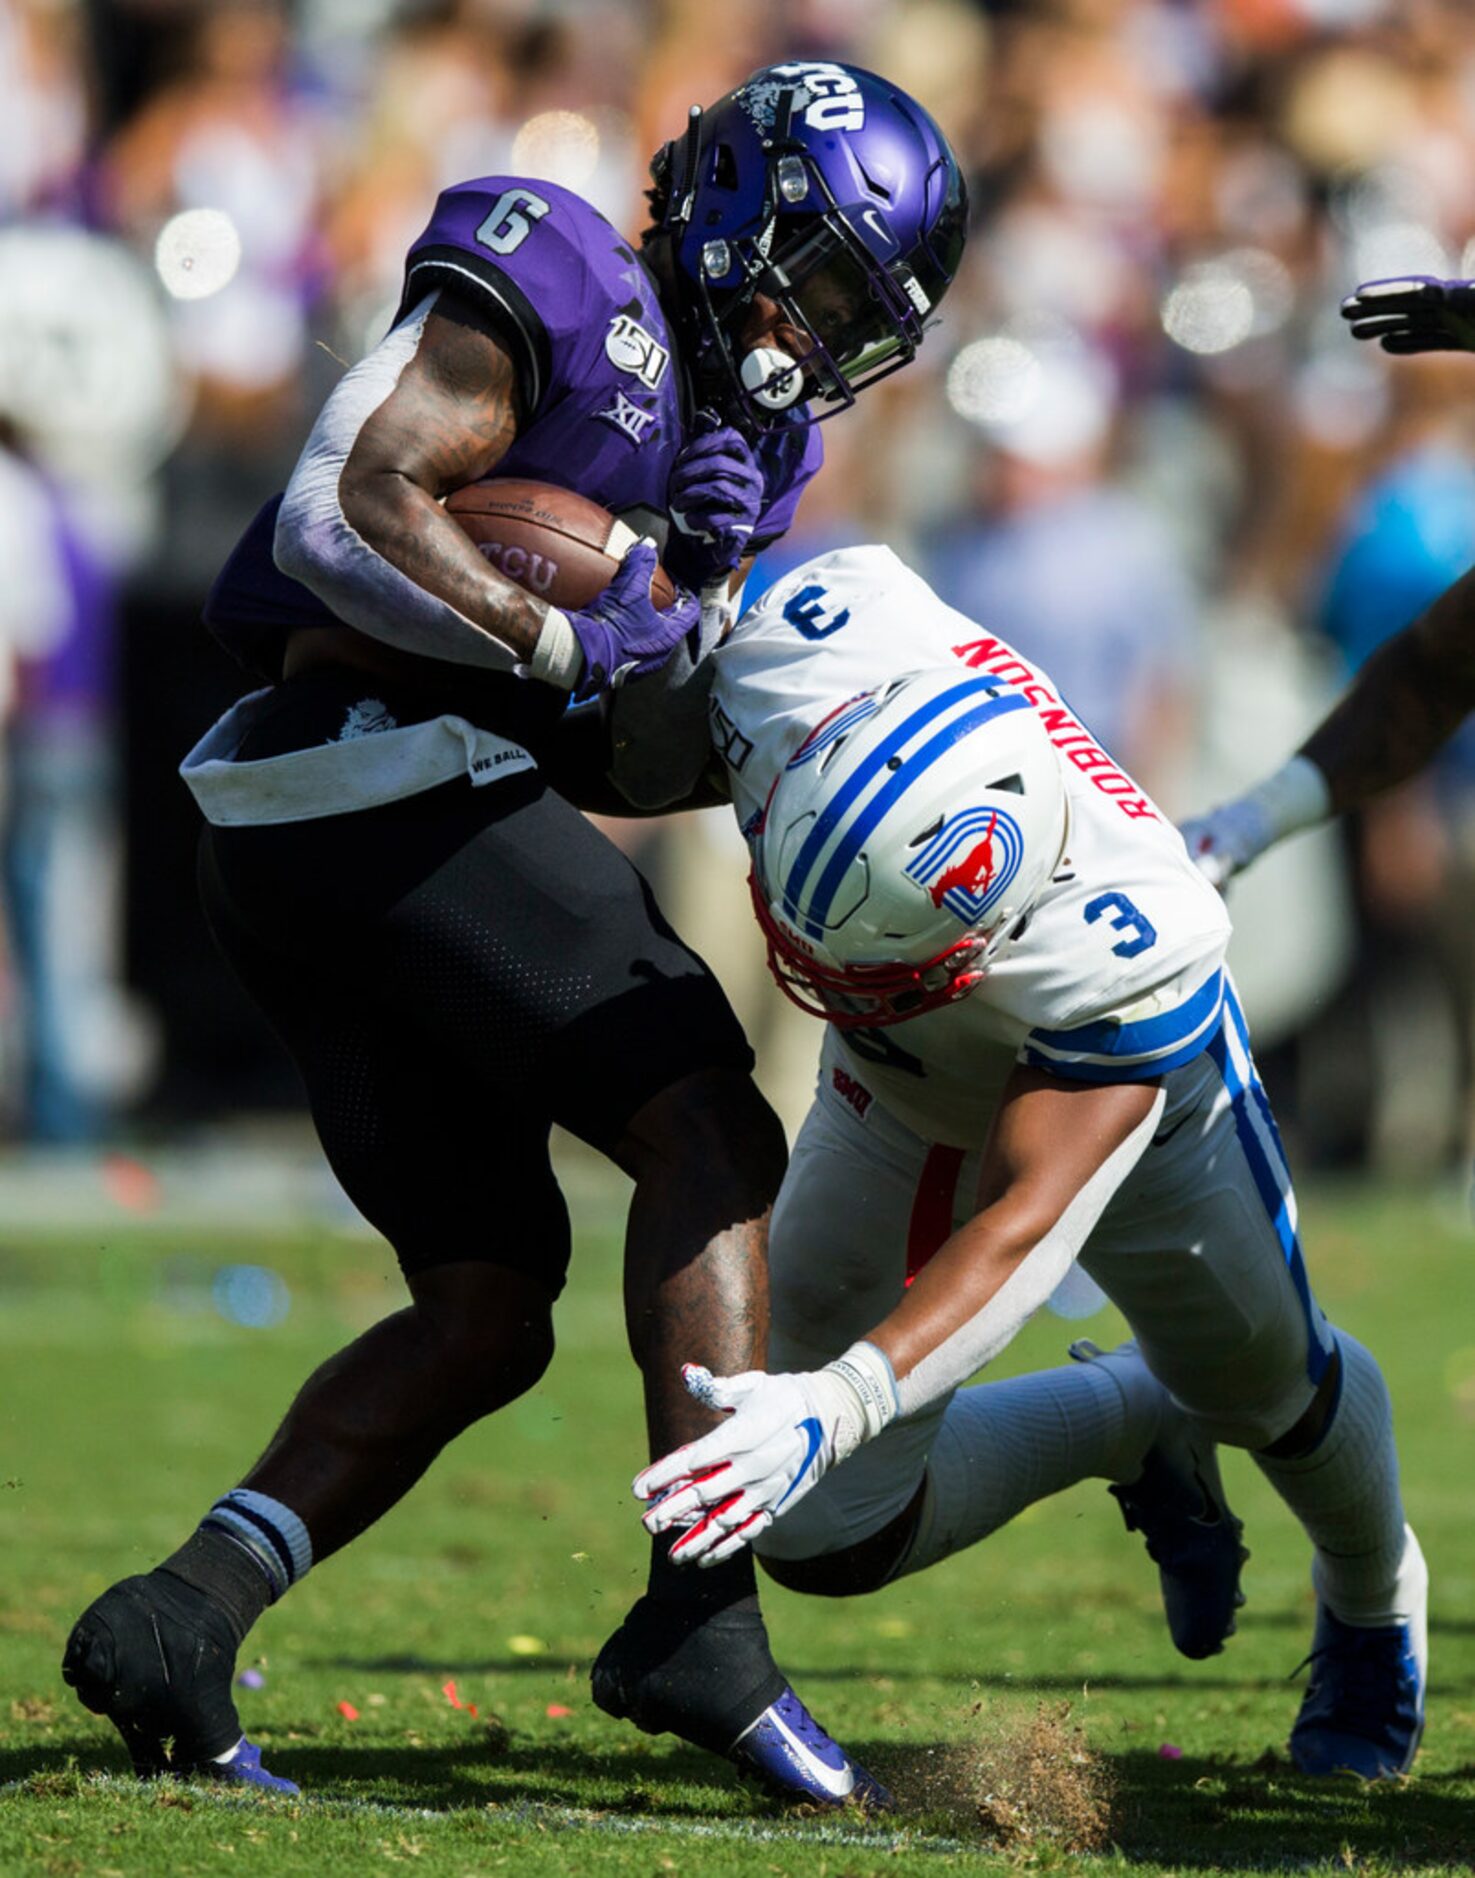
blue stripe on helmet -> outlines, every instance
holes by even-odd
[[[894,772],[859,813],[826,864],[803,924],[810,937],[820,937],[835,892],[865,841],[906,789],[963,736],[1001,715],[1031,708],[1029,701],[1017,692],[1002,697],[995,695],[986,702],[954,719]]]
[[[978,693],[997,693],[998,682],[983,677],[965,680],[912,713],[878,745],[869,760],[860,765],[824,808],[803,843],[783,888],[783,910],[790,919],[797,917],[799,895],[827,840],[847,809],[895,752],[923,727],[957,703]]]
[[[880,707],[877,700],[872,697],[862,700],[816,731],[804,742],[786,766],[790,770],[801,767],[813,760],[862,721],[875,714]]]

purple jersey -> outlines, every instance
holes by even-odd
[[[439,287],[480,301],[502,333],[518,369],[525,421],[496,473],[558,484],[596,501],[640,530],[665,539],[668,479],[691,423],[684,378],[653,280],[632,247],[588,203],[553,184],[494,176],[444,191],[428,227],[409,251],[400,317]],[[278,497],[258,514],[217,580],[205,608],[212,630],[241,661],[269,678],[277,678],[287,631],[299,626],[334,623],[334,616],[311,592],[276,569],[271,552]],[[823,453],[818,429],[797,422],[767,429],[754,447],[766,482],[766,501],[752,541],[758,549],[788,529],[803,488],[819,467]]]

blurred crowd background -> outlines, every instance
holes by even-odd
[[[387,326],[406,249],[443,185],[498,170],[564,182],[635,234],[649,153],[758,64],[790,55],[840,57],[884,71],[926,102],[955,143],[972,185],[974,228],[964,270],[919,361],[825,430],[829,459],[790,538],[760,564],[752,591],[804,556],[862,538],[891,542],[957,604],[1049,668],[1077,710],[1174,815],[1205,807],[1283,758],[1357,664],[1475,559],[1475,358],[1391,362],[1346,337],[1336,305],[1358,280],[1401,273],[1475,274],[1475,22],[1467,0],[738,0],[297,0],[0,0],[0,689],[3,693],[5,966],[0,977],[0,1120],[9,1138],[67,1144],[295,1101],[291,1069],[214,956],[193,901],[194,808],[173,772],[184,750],[246,685],[197,621],[204,591],[255,508],[284,481],[322,397]],[[1428,779],[1342,829],[1294,843],[1235,888],[1236,954],[1276,1097],[1304,1155],[1325,1166],[1427,1171],[1460,1164],[1470,1149],[1475,819],[1475,740],[1464,740]],[[804,1105],[817,1035],[767,988],[746,910],[740,844],[721,814],[626,831],[679,927],[717,965],[761,1043],[764,1080],[791,1120]]]

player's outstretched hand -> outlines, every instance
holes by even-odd
[[[1222,890],[1231,878],[1260,854],[1274,837],[1265,810],[1253,797],[1242,797],[1182,824],[1181,832],[1190,857],[1214,886]]]
[[[673,524],[666,551],[666,566],[672,577],[697,590],[731,573],[742,561],[763,508],[764,478],[749,443],[737,429],[721,424],[711,413],[700,414],[692,435],[676,459],[668,481],[667,506]]]
[[[1358,340],[1378,340],[1387,353],[1401,355],[1450,350],[1475,350],[1475,282],[1464,280],[1442,280],[1424,275],[1365,282],[1343,301],[1340,310]]]
[[[580,703],[611,687],[617,687],[657,671],[700,618],[700,603],[695,594],[678,589],[672,606],[661,612],[651,598],[651,584],[657,565],[655,543],[646,538],[630,548],[613,580],[585,610],[565,615],[583,653],[584,669],[572,693]]]
[[[1222,889],[1230,879],[1271,846],[1290,835],[1315,826],[1332,814],[1333,804],[1328,778],[1316,761],[1300,751],[1242,795],[1182,825],[1181,832],[1191,858],[1216,888]]]

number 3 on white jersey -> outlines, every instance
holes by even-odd
[[[1112,953],[1123,958],[1132,958],[1154,946],[1159,938],[1155,928],[1125,893],[1113,890],[1103,893],[1089,902],[1084,909],[1084,919],[1091,925],[1109,913],[1108,925],[1114,930],[1121,931],[1129,935],[1110,947]]]

